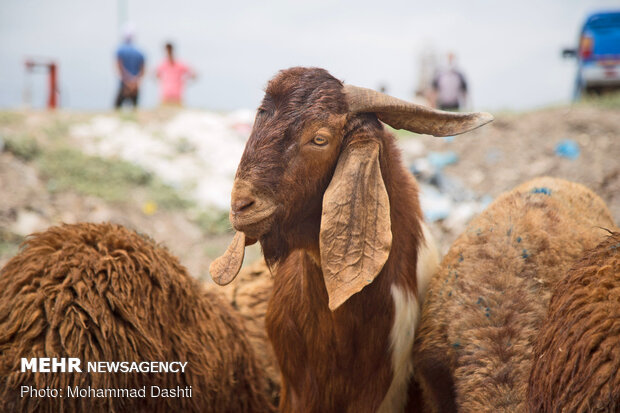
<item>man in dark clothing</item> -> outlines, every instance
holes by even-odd
[[[463,75],[455,66],[454,61],[454,56],[451,52],[448,56],[448,67],[442,70],[438,71],[434,78],[432,83],[435,107],[442,110],[459,110],[464,104],[466,100],[467,90],[467,84]]]
[[[144,56],[133,44],[133,30],[126,29],[124,35],[124,42],[117,50],[116,54],[117,66],[119,73],[120,81],[118,93],[115,102],[115,108],[119,109],[125,100],[129,100],[135,109],[138,103],[140,82],[144,74],[144,69],[145,61]]]

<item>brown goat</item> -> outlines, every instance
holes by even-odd
[[[533,359],[533,344],[546,314],[553,286],[585,251],[600,242],[604,235],[603,227],[613,226],[613,219],[603,201],[584,186],[555,178],[538,178],[502,195],[485,211],[471,222],[464,233],[456,240],[443,260],[437,274],[431,281],[425,300],[414,349],[414,370],[432,411],[451,412],[523,412],[526,408],[527,383]]]
[[[227,284],[240,269],[245,244],[259,240],[267,263],[275,271],[274,290],[268,307],[266,326],[283,375],[280,409],[289,412],[355,412],[400,411],[405,404],[411,371],[410,352],[419,310],[418,280],[432,275],[437,257],[423,225],[416,181],[401,163],[394,136],[384,130],[381,120],[397,128],[439,135],[462,133],[492,120],[489,114],[459,114],[436,111],[401,101],[368,89],[346,86],[322,69],[292,68],[281,72],[269,83],[236,174],[231,203],[231,221],[238,233],[226,253],[211,265],[211,274],[218,284]]]
[[[531,372],[528,391],[528,400],[531,412],[620,412],[620,232],[615,232],[593,250],[588,251],[585,255],[557,285],[550,303],[548,315],[535,342],[534,351],[534,363]]]
[[[169,252],[148,239],[122,227],[108,224],[78,224],[54,227],[28,238],[21,250],[0,272],[0,411],[41,412],[161,412],[165,411],[266,412],[274,410],[267,398],[266,384],[244,332],[241,322],[229,304],[218,294],[203,291]],[[176,361],[187,362],[184,373],[93,373],[86,369],[88,361]],[[82,372],[63,373],[20,372],[20,358],[77,358],[81,360]],[[146,397],[69,397],[67,387],[83,389],[146,389]],[[151,386],[187,390],[191,385],[191,396],[164,398],[150,397]],[[21,396],[22,386],[31,386],[35,389],[61,389],[61,398]]]

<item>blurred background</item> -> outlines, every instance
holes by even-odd
[[[31,105],[40,108],[45,100],[41,77],[27,78],[23,62],[28,56],[53,58],[59,65],[59,87],[62,107],[74,109],[102,110],[111,107],[116,83],[113,53],[121,40],[122,28],[128,21],[135,26],[135,43],[145,54],[147,71],[141,104],[143,108],[153,108],[159,103],[153,72],[164,56],[163,44],[167,41],[175,42],[179,52],[201,76],[187,89],[187,106],[219,110],[257,107],[265,83],[277,70],[296,65],[321,66],[349,83],[372,87],[384,84],[395,97],[408,98],[417,85],[420,55],[435,52],[438,56],[454,50],[471,83],[471,100],[475,106],[492,109],[526,109],[569,101],[576,65],[557,57],[561,48],[575,45],[585,16],[593,10],[618,8],[618,0],[483,1],[446,0],[430,2],[388,0],[380,4],[365,0],[333,2],[326,0],[307,2],[267,1],[210,2],[187,0],[177,3],[149,0],[97,0],[86,2],[71,0],[0,0],[0,107],[19,107],[23,102],[23,92],[27,82],[33,82]]]
[[[231,235],[227,214],[232,179],[266,83],[278,70],[297,65],[322,67],[347,83],[381,90],[396,97],[441,107],[441,70],[456,69],[462,81],[455,110],[486,110],[496,115],[496,122],[469,135],[440,139],[396,131],[408,166],[421,183],[424,211],[444,252],[472,217],[487,206],[500,193],[533,176],[554,175],[584,183],[604,198],[618,222],[620,216],[620,99],[612,87],[599,87],[582,94],[588,58],[608,81],[620,78],[620,51],[606,50],[601,61],[594,55],[604,42],[620,45],[620,29],[593,28],[585,41],[582,31],[587,18],[597,11],[620,10],[619,0],[481,1],[442,0],[433,2],[373,1],[229,2],[134,0],[53,0],[0,0],[0,190],[0,267],[14,253],[27,234],[61,222],[112,220],[146,233],[169,247],[196,276],[207,278],[209,261],[223,251]],[[246,259],[247,263],[261,255],[256,247]],[[138,89],[137,109],[131,105],[131,95]],[[124,106],[113,110],[119,95]],[[164,46],[167,42],[174,46],[171,56]]]

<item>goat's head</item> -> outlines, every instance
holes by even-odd
[[[492,120],[492,116],[485,113],[452,113],[438,111],[399,100],[371,90],[344,85],[323,69],[293,68],[281,72],[269,83],[236,174],[232,195],[230,219],[237,233],[226,253],[211,264],[210,271],[215,282],[223,285],[233,280],[241,266],[245,245],[260,240],[267,262],[272,265],[295,248],[306,248],[323,269],[330,308],[334,309],[371,282],[378,275],[389,255],[392,241],[389,200],[381,173],[380,156],[382,145],[379,119],[396,128],[440,136],[462,133],[480,126]]]

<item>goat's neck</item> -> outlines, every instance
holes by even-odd
[[[415,271],[417,260],[418,245],[423,238],[421,221],[422,223],[423,217],[419,201],[418,186],[415,179],[402,163],[399,150],[395,138],[390,134],[384,131],[383,148],[381,156],[381,170],[390,202],[390,207],[392,238],[392,246],[389,257],[381,274],[389,273],[390,277],[385,282],[392,282],[405,283],[417,293],[415,282]]]

